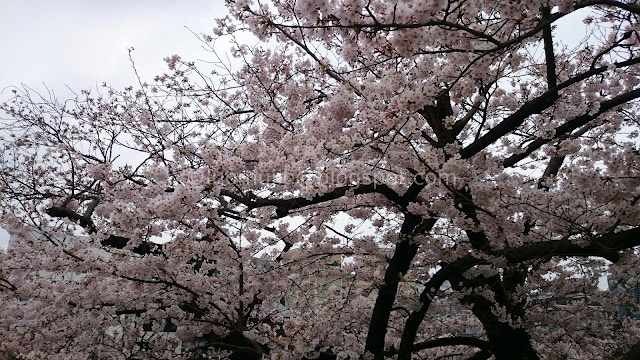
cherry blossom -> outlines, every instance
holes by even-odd
[[[296,359],[549,359],[636,358],[640,356],[640,305],[637,300],[640,235],[639,64],[638,5],[620,1],[417,1],[347,0],[261,1],[227,1],[229,15],[216,21],[211,34],[197,35],[211,57],[199,63],[174,54],[166,57],[168,72],[121,90],[107,86],[78,92],[75,98],[65,100],[17,87],[0,107],[9,120],[0,124],[2,161],[0,165],[0,224],[13,234],[9,250],[0,254],[0,354],[8,359],[163,359],[167,358]],[[559,31],[569,24],[585,37],[570,41]],[[232,47],[227,55],[215,46],[223,41]],[[600,283],[608,276],[609,289]]]

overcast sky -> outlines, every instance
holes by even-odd
[[[166,66],[162,58],[179,53],[183,58],[191,60],[207,58],[207,54],[192,33],[211,33],[215,18],[225,15],[223,0],[199,0],[181,1],[161,0],[111,1],[101,0],[81,1],[60,0],[16,1],[0,1],[0,69],[0,102],[8,97],[7,86],[24,84],[37,90],[44,90],[44,85],[61,95],[65,94],[67,86],[75,90],[91,87],[106,82],[117,88],[136,82],[128,57],[128,47],[134,47],[134,60],[142,78],[151,80],[154,75],[166,72]],[[0,228],[0,246],[6,246],[8,235]]]

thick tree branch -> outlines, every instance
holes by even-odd
[[[635,360],[640,359],[640,341],[638,341],[619,359],[622,360]]]
[[[595,6],[600,5],[619,8],[630,12],[636,14],[640,14],[640,6],[633,3],[626,3],[618,1],[612,0],[590,0],[584,1],[579,2],[579,8],[583,8]]]
[[[433,300],[439,291],[442,284],[450,278],[458,274],[461,274],[478,262],[473,256],[468,255],[450,264],[443,265],[431,278],[425,285],[424,289],[421,293],[419,299],[422,305],[419,309],[412,312],[407,319],[404,326],[401,338],[400,347],[398,353],[398,360],[410,360],[414,343],[419,327],[423,320]]]
[[[285,199],[274,199],[255,197],[248,197],[243,195],[239,195],[228,190],[221,190],[220,195],[229,197],[251,209],[270,206],[276,207],[276,216],[280,218],[288,215],[291,210],[299,209],[308,206],[322,203],[343,197],[348,191],[352,190],[356,195],[376,193],[381,194],[394,203],[404,207],[410,202],[406,198],[399,195],[393,190],[384,184],[373,182],[368,184],[351,185],[338,187],[327,193],[315,196],[310,199],[300,197]]]
[[[548,139],[546,138],[538,138],[532,141],[523,152],[512,155],[503,161],[503,165],[505,168],[513,166],[518,162],[526,157],[542,146],[557,138],[570,133],[574,130],[587,124],[606,112],[616,107],[624,104],[636,99],[640,98],[640,88],[627,92],[612,99],[601,102],[599,110],[596,113],[583,115],[575,118],[561,125],[556,128],[554,137]]]
[[[423,116],[436,135],[436,139],[434,146],[438,147],[442,147],[455,141],[455,134],[453,130],[446,127],[444,123],[445,118],[453,115],[453,111],[448,93],[445,92],[436,98],[435,105],[426,106],[419,110],[418,113]],[[427,140],[432,138],[425,134]]]
[[[507,249],[493,254],[494,256],[503,257],[511,264],[516,264],[546,257],[567,257],[576,256],[580,257],[597,256],[616,262],[620,257],[619,251],[640,246],[640,227],[611,234],[596,236],[590,239],[590,245],[583,247],[574,244],[569,240],[551,241],[522,246],[517,248]],[[414,341],[421,323],[428,310],[433,299],[444,282],[462,274],[473,266],[483,264],[488,261],[467,255],[449,264],[444,264],[431,278],[425,285],[424,289],[420,295],[419,299],[422,304],[421,308],[411,313],[405,323],[402,335],[398,356],[398,360],[410,360]]]
[[[463,303],[471,304],[471,309],[475,316],[481,321],[489,339],[491,350],[496,360],[508,360],[516,358],[530,360],[535,360],[539,358],[531,343],[531,338],[524,328],[511,326],[509,322],[499,318],[493,311],[496,304],[492,301],[480,295],[474,294],[466,295],[462,300]],[[455,283],[456,279],[452,282]]]
[[[556,63],[553,45],[553,40],[552,33],[551,24],[549,24],[543,28],[543,39],[545,55],[545,59],[547,80],[547,89],[553,89],[557,86]],[[550,7],[543,6],[542,11],[542,18],[546,20],[551,17]]]
[[[614,233],[601,235],[590,237],[582,235],[587,238],[589,245],[585,246],[576,245],[572,240],[568,239],[536,243],[506,250],[495,255],[503,256],[511,263],[518,263],[539,258],[550,256],[566,257],[577,256],[581,257],[590,256],[602,257],[615,263],[619,260],[620,256],[619,252],[623,250],[629,249],[640,245],[640,227],[638,227]]]
[[[89,234],[93,234],[97,232],[97,229],[89,216],[83,216],[68,208],[64,207],[51,207],[46,209],[46,213],[50,216],[58,218],[65,218],[77,223],[85,229]],[[131,239],[125,237],[114,235],[110,235],[108,238],[101,241],[101,245],[119,249],[124,249]],[[151,243],[147,241],[144,241],[133,249],[132,252],[141,255],[150,254],[150,253],[159,251],[161,248],[161,244]]]
[[[422,233],[429,232],[438,220],[434,218],[425,220],[420,224],[421,220],[419,216],[410,214],[405,219],[401,231],[403,238],[396,246],[394,253],[389,262],[384,278],[384,283],[380,286],[378,295],[373,309],[365,346],[365,350],[373,354],[375,359],[380,359],[384,358],[384,342],[387,331],[389,318],[397,293],[400,277],[406,274],[417,252],[419,245],[412,240],[411,232],[418,227]]]
[[[553,105],[559,98],[559,91],[590,77],[604,72],[609,70],[609,67],[599,67],[575,76],[564,82],[548,90],[539,96],[525,103],[517,110],[477,140],[460,150],[460,154],[463,159],[469,158],[481,151],[499,139],[518,128],[529,116],[542,113],[545,110]],[[602,102],[597,115],[601,114],[616,106],[623,104],[636,98],[640,95],[637,94],[640,90],[633,90],[607,101]],[[626,61],[614,64],[616,68],[622,68],[640,63],[640,58],[636,58]],[[587,119],[588,115],[579,118]],[[562,133],[566,133],[566,130],[561,129]],[[587,122],[593,119],[589,118]],[[581,125],[577,125],[574,129]]]

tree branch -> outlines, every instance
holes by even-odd
[[[512,155],[503,161],[503,165],[505,168],[513,166],[518,162],[526,157],[542,146],[553,140],[565,135],[578,128],[587,124],[606,112],[617,106],[622,105],[632,100],[640,98],[640,88],[628,92],[601,103],[598,112],[591,114],[586,114],[575,118],[561,125],[556,128],[554,137],[549,139],[543,138],[538,138],[533,141],[527,146],[526,150],[521,153]]]
[[[350,185],[338,187],[327,193],[315,196],[310,199],[300,197],[285,199],[274,199],[255,197],[249,197],[241,196],[227,190],[221,190],[220,195],[227,196],[251,209],[269,206],[276,206],[276,216],[280,218],[288,215],[290,211],[308,206],[317,204],[337,199],[343,197],[349,190],[353,190],[355,195],[375,193],[381,194],[394,203],[403,207],[407,206],[410,200],[397,194],[396,192],[385,184],[373,182],[368,184],[361,184],[354,186]]]
[[[469,158],[486,148],[497,140],[518,128],[529,116],[542,113],[545,110],[553,105],[559,98],[559,91],[592,76],[608,71],[610,67],[599,67],[575,76],[568,80],[548,90],[536,98],[529,101],[524,104],[517,110],[482,136],[466,147],[460,150],[460,154],[463,159]],[[599,115],[615,106],[622,104],[638,97],[639,90],[633,90],[618,96],[610,100],[602,102],[597,115]],[[614,64],[616,68],[621,68],[640,63],[640,58],[637,58]],[[587,122],[593,119],[589,118]]]

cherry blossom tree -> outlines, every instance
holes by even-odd
[[[457,358],[466,359],[636,359],[640,353],[639,322],[617,313],[618,304],[626,304],[632,313],[640,311],[627,290],[637,285],[640,237],[640,157],[638,147],[640,82],[640,6],[634,1],[301,0],[279,1],[227,0],[229,16],[217,20],[213,33],[197,35],[211,56],[197,64],[174,55],[166,58],[168,72],[120,91],[105,85],[60,101],[55,95],[17,87],[1,108],[10,119],[2,122],[1,222],[14,235],[9,250],[1,255],[0,353],[7,359],[83,358],[106,359],[222,358],[363,359]],[[597,284],[608,273],[617,292],[603,291]],[[221,52],[220,44],[230,44],[229,54]]]

